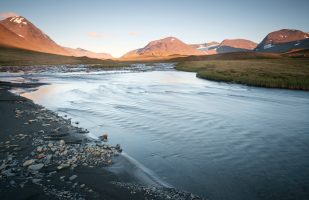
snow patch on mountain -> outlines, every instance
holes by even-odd
[[[15,16],[16,17],[12,17],[10,20],[11,22],[18,23],[18,24],[23,23],[23,19],[25,19],[23,17]]]
[[[264,44],[264,49],[268,49],[273,47],[275,45],[270,44],[266,44],[265,46]]]

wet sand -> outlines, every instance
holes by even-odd
[[[14,87],[35,87],[41,84],[18,84],[5,82],[0,82],[0,159],[0,199],[201,199],[187,192],[182,192],[170,187],[141,185],[141,182],[128,173],[116,174],[109,170],[107,166],[113,166],[113,160],[119,160],[121,157],[121,149],[118,147],[113,147],[104,142],[91,139],[87,135],[87,130],[72,125],[70,119],[65,119],[25,98],[15,95],[8,91]]]

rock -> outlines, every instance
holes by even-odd
[[[11,185],[15,185],[17,183],[13,180],[11,180],[10,183]]]
[[[108,140],[108,134],[103,134],[103,135],[99,137],[99,139],[105,142]]]
[[[45,165],[47,165],[51,162],[52,156],[51,154],[50,154],[46,156],[44,162]]]
[[[7,177],[15,176],[15,173],[10,172],[13,171],[11,169],[7,169],[7,170],[1,172],[1,174]]]
[[[27,121],[30,123],[32,123],[38,121],[35,119],[31,119]]]
[[[32,179],[32,183],[36,184],[40,182],[42,180],[40,179]]]
[[[31,160],[27,160],[23,163],[23,167],[25,167],[33,164],[35,161],[34,159],[29,159]]]
[[[44,147],[41,146],[37,147],[37,152],[43,152],[43,148]]]
[[[68,151],[66,150],[65,149],[62,153],[62,155],[67,155]]]
[[[6,168],[8,166],[3,162],[1,166],[0,167],[0,171]]]
[[[64,169],[70,167],[70,164],[66,163],[65,165],[64,163],[60,165],[56,168],[59,170]]]
[[[29,170],[34,171],[38,171],[44,167],[44,164],[40,163],[41,164],[30,165],[28,168]]]
[[[85,184],[81,184],[80,187],[80,188],[84,188],[85,186]]]
[[[45,156],[46,155],[42,153],[42,154],[37,155],[37,158],[40,159],[44,158]]]
[[[71,175],[73,176],[69,177],[69,180],[72,181],[78,177],[77,175]]]
[[[53,147],[53,143],[48,143],[48,147],[50,148]]]
[[[117,151],[121,153],[122,151],[120,144],[117,144],[115,148]]]
[[[60,146],[64,146],[65,145],[65,141],[64,140],[60,140],[59,142]]]

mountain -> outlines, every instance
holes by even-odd
[[[34,50],[36,51],[50,53],[64,55],[69,55],[69,53],[62,47],[57,44],[44,33],[34,25],[22,16],[13,16],[15,17],[10,17],[1,21],[0,20],[0,24],[26,41],[24,44],[24,42],[20,44],[19,45],[20,48]],[[9,45],[10,41],[14,41],[13,37],[8,39],[6,43]],[[11,46],[14,46],[13,42]],[[28,44],[30,43],[31,45]]]
[[[111,55],[107,53],[97,53],[93,52],[80,48],[75,49],[71,48],[67,48],[66,46],[65,50],[69,52],[72,56],[78,57],[82,57],[85,56],[90,58],[105,59],[109,59],[113,58],[112,55]]]
[[[138,59],[157,58],[162,58],[172,56],[180,56],[199,55],[203,55],[205,54],[201,51],[197,50],[189,45],[186,44],[178,39],[174,37],[169,37],[162,39],[153,41],[149,43],[143,48],[137,49],[129,52],[121,57],[123,59]]]
[[[216,54],[216,50],[220,43],[216,42],[208,42],[210,43],[198,44],[190,44],[190,46],[200,51],[202,51],[209,55],[214,54]]]
[[[111,54],[103,53],[97,53],[86,50],[81,48],[75,49],[60,46],[55,42],[47,35],[25,18],[21,16],[13,16],[15,17],[10,17],[0,21],[0,46],[8,47],[12,47],[29,50],[47,53],[62,55],[70,56],[81,57],[85,56],[90,58],[107,59],[112,58]]]
[[[10,47],[21,48],[26,47],[24,46],[29,46],[29,48],[34,48],[30,45],[32,44],[28,42],[23,38],[11,31],[1,24],[0,25],[0,46]]]
[[[220,43],[216,42],[213,42],[201,44],[191,44],[190,46],[200,51],[202,51],[206,54],[209,55],[225,53],[240,52],[246,52],[254,50],[257,45],[257,44],[249,40],[241,39],[228,39],[224,40]]]
[[[217,48],[216,51],[218,54],[223,53],[240,52],[245,52],[254,50],[256,48],[257,44],[249,40],[241,39],[225,39],[227,40],[223,40]]]
[[[286,52],[290,51],[294,49],[309,49],[309,33],[306,33],[299,30],[286,29],[282,29],[282,30],[275,31],[268,34],[263,40],[256,48],[255,51],[262,52],[275,52],[279,53]]]

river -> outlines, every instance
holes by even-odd
[[[89,129],[91,137],[97,137],[108,132],[110,144],[121,144],[124,152],[150,171],[161,180],[175,187],[195,193],[212,200],[285,199],[306,199],[309,195],[309,92],[277,89],[269,89],[214,82],[196,78],[195,73],[175,71],[169,64],[157,64],[161,67],[141,67],[137,70],[80,71],[62,72],[48,72],[18,75],[11,75],[11,78],[19,76],[25,79],[30,78],[51,84],[42,86],[36,90],[25,91],[22,95],[62,115],[68,115],[73,122],[78,121],[80,126]]]

